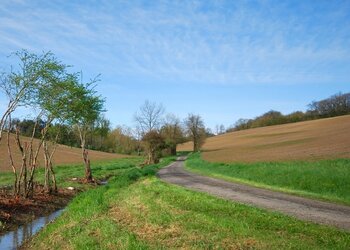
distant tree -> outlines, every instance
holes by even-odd
[[[140,107],[139,111],[134,115],[134,119],[141,130],[143,134],[147,133],[153,130],[159,130],[163,122],[164,108],[161,104],[158,104],[154,102],[149,102],[147,99],[144,104]]]
[[[281,112],[271,110],[256,118],[252,123],[252,127],[257,127],[268,126],[285,123],[284,117]]]
[[[148,132],[142,137],[143,144],[144,143],[147,154],[148,158],[147,156],[146,164],[154,164],[159,162],[159,158],[161,154],[161,150],[164,148],[165,144],[164,138],[162,136],[159,132],[155,130],[152,130]]]
[[[289,123],[297,122],[301,121],[306,120],[306,114],[301,111],[298,111],[291,113],[285,116],[286,122]]]
[[[247,129],[251,127],[252,121],[251,119],[244,119],[242,118],[240,119],[236,122],[234,126],[234,130],[240,130]]]
[[[183,130],[181,126],[180,119],[176,117],[176,116],[172,114],[168,114],[166,117],[165,122],[161,129],[161,132],[160,132],[163,137],[165,141],[166,146],[169,150],[171,155],[176,155],[176,150],[177,144],[184,142],[184,134]]]
[[[134,138],[133,133],[131,128],[124,126],[118,126],[110,132],[107,138],[108,146],[109,147],[113,149],[116,153],[128,154],[132,154],[133,152],[137,152],[138,146],[138,142],[136,138]]]
[[[212,128],[206,128],[205,131],[205,137],[208,137],[206,138],[211,137],[215,136],[215,135],[211,129]]]
[[[99,138],[99,149],[101,150],[105,149],[103,147],[103,143],[104,139],[106,139],[111,129],[111,127],[110,129],[111,124],[109,120],[103,116],[101,116],[97,119],[95,127],[95,132]]]
[[[189,114],[184,123],[188,134],[191,139],[193,142],[193,151],[195,152],[199,151],[201,147],[204,143],[206,136],[206,132],[203,120],[202,119],[199,115]]]
[[[149,164],[154,161],[153,156],[154,158],[153,151],[153,147],[152,142],[156,142],[158,137],[155,135],[159,134],[159,130],[163,122],[164,109],[162,105],[150,102],[147,100],[140,108],[138,112],[134,116],[134,120],[136,121],[138,130],[139,130],[142,139],[146,144],[147,162]]]
[[[315,116],[320,117],[331,117],[343,115],[350,114],[350,93],[345,94],[339,93],[337,94],[332,96],[326,99],[319,101],[314,101],[310,104],[309,105],[309,113]]]
[[[218,125],[218,123],[215,127],[215,134],[217,135],[224,134],[226,130],[225,131],[225,126],[222,124]]]

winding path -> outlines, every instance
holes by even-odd
[[[158,177],[167,182],[185,187],[194,190],[204,192],[223,198],[243,203],[270,210],[276,211],[296,217],[300,219],[333,226],[350,231],[350,206],[341,205],[309,199],[254,187],[203,176],[186,171],[183,167],[185,158],[178,158],[178,160],[170,165],[162,169],[158,173]]]

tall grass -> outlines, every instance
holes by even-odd
[[[314,162],[301,161],[279,162],[238,163],[214,163],[208,162],[202,159],[199,153],[191,155],[186,162],[186,169],[202,174],[220,178],[230,181],[236,181],[251,184],[257,186],[289,192],[334,201],[350,204],[350,159],[323,160]]]

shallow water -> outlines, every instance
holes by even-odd
[[[25,241],[29,239],[34,235],[42,228],[47,224],[60,215],[63,211],[63,209],[55,211],[51,214],[50,215],[41,217],[31,222],[26,224],[19,227],[15,230],[9,232],[2,236],[0,236],[0,249],[3,250],[11,250],[19,248],[24,242]]]

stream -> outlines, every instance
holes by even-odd
[[[0,249],[3,250],[11,250],[18,249],[25,241],[29,239],[33,236],[42,228],[57,217],[62,213],[64,209],[60,209],[50,214],[51,215],[41,217],[26,224],[18,227],[18,228],[12,231],[8,232],[0,237]]]
[[[8,232],[0,237],[0,250],[14,250],[19,248],[25,241],[29,239],[33,236],[41,229],[60,215],[64,210],[64,208],[54,212],[49,215],[41,217],[28,223],[23,225],[12,231]],[[108,184],[108,180],[102,180],[99,185],[104,185]]]

